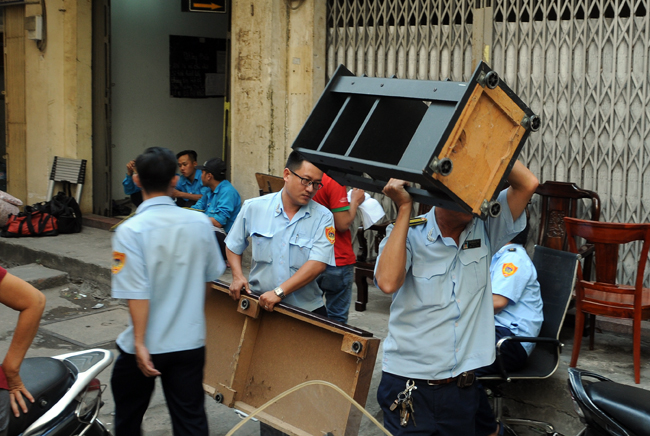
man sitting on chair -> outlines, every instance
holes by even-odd
[[[543,320],[543,305],[536,270],[524,246],[527,240],[529,229],[528,221],[525,229],[510,242],[500,249],[492,258],[490,269],[495,317],[495,339],[497,343],[504,337],[517,336],[538,337]],[[536,344],[528,342],[505,341],[500,348],[502,362],[506,371],[515,371],[524,367],[528,357]],[[496,420],[490,408],[486,394],[483,390],[477,418]],[[498,360],[492,364],[475,371],[478,377],[501,372]]]
[[[191,209],[203,210],[209,218],[215,228],[215,233],[223,258],[226,259],[225,242],[226,235],[232,226],[241,208],[241,198],[238,192],[226,178],[226,164],[219,158],[214,158],[205,162],[205,164],[197,167],[202,172],[201,175],[202,182],[207,191]]]
[[[202,182],[202,172],[197,166],[197,153],[193,150],[185,150],[176,154],[178,161],[178,165],[181,175],[171,197],[174,197],[177,205],[183,207],[191,207],[205,194],[209,192]]]

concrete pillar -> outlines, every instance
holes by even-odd
[[[317,100],[325,85],[325,45],[326,32],[325,23],[326,7],[325,2],[314,0],[296,1],[274,0],[252,0],[244,2],[232,2],[232,12],[231,131],[231,166],[232,182],[244,199],[259,195],[254,173],[259,172],[281,176],[292,143]]]
[[[27,197],[26,160],[26,149],[25,78],[25,39],[26,33],[24,29],[25,6],[11,6],[5,8],[4,14],[5,46],[5,66],[6,142],[7,170],[7,189],[10,194],[24,201]]]
[[[88,170],[92,166],[91,79],[91,0],[45,0],[45,12],[39,3],[24,6],[23,18],[15,12],[6,14],[6,27],[15,22],[15,27],[20,26],[20,20],[33,15],[44,15],[46,22],[45,40],[39,45],[35,40],[24,39],[24,53],[6,52],[7,73],[21,62],[24,66],[23,89],[11,90],[18,96],[7,100],[7,112],[11,113],[22,104],[18,100],[22,97],[25,110],[24,120],[26,135],[22,144],[8,132],[8,153],[20,155],[20,148],[24,154],[25,169],[23,174],[24,192],[16,191],[27,205],[40,201],[45,198],[53,157],[58,156],[88,160]],[[87,171],[81,205],[82,211],[92,211],[92,188],[91,171]],[[15,177],[14,161],[11,157],[8,163],[10,177]],[[6,9],[17,11],[15,6]],[[15,189],[12,181],[9,189]],[[27,34],[22,24],[23,35]],[[13,126],[7,125],[10,132]]]

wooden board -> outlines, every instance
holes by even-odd
[[[526,130],[521,124],[526,114],[501,88],[490,89],[486,87],[476,86],[438,157],[451,159],[455,168],[447,177],[436,174],[432,177],[440,182],[471,208],[474,214],[481,215],[481,204],[492,199],[513,159]]]
[[[279,192],[284,186],[284,180],[282,177],[276,176],[260,173],[255,173],[256,178],[260,191],[260,195],[263,195],[275,192]]]
[[[228,296],[228,284],[216,281],[206,300],[207,336],[204,388],[212,396],[223,395],[223,404],[250,412],[285,391],[307,380],[322,380],[334,383],[364,407],[366,401],[380,341],[369,332],[341,324],[291,306],[280,304],[271,312],[260,310],[257,296],[244,297],[237,303]],[[273,407],[259,417],[265,422],[289,434],[320,434],[323,427],[317,416],[294,413],[299,405],[289,400]],[[349,405],[344,405],[333,398],[330,405],[325,403],[322,407],[343,409],[328,414],[330,419],[334,416],[344,422],[337,429],[358,425],[358,420],[350,415]],[[241,301],[246,301],[247,309],[242,308]]]

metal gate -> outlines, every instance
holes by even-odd
[[[477,59],[484,59],[542,119],[542,130],[529,138],[520,158],[543,182],[547,180],[572,181],[584,188],[598,192],[602,200],[601,220],[616,222],[650,222],[650,216],[650,72],[650,24],[647,0],[365,0],[329,0],[327,19],[327,66],[329,76],[341,62],[357,75],[419,79],[464,81],[468,79]],[[624,279],[632,279],[636,268],[634,256],[623,252]]]

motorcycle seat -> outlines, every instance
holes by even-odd
[[[600,409],[625,428],[637,435],[646,435],[650,434],[650,391],[613,382],[604,381],[589,384],[585,386],[585,391],[595,405]]]
[[[29,411],[25,414],[21,412],[20,417],[10,416],[8,436],[16,435],[21,433],[30,425],[51,408],[65,393],[73,382],[70,372],[62,361],[46,357],[26,358],[20,367],[20,376],[25,386],[35,399],[34,403],[25,400]]]

